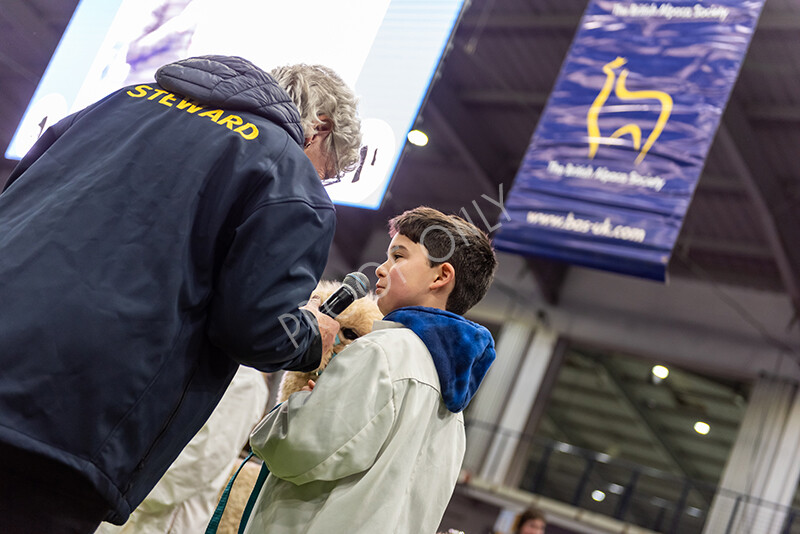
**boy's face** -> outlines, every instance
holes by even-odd
[[[408,306],[425,305],[429,304],[431,283],[435,281],[439,270],[431,266],[428,260],[428,251],[423,245],[416,243],[398,232],[390,242],[387,252],[387,260],[376,269],[377,280],[376,289],[379,310],[385,315],[398,308]]]

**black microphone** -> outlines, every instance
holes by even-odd
[[[341,286],[320,305],[320,311],[330,317],[335,318],[351,304],[356,300],[365,296],[368,292],[369,282],[367,276],[360,272],[352,272],[345,276]]]

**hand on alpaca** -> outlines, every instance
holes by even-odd
[[[323,354],[328,353],[332,350],[335,343],[335,337],[340,329],[340,325],[336,320],[320,311],[319,308],[322,302],[320,294],[314,293],[306,305],[300,308],[310,312],[315,316],[322,340],[322,348]]]
[[[311,391],[316,380],[335,355],[356,339],[371,332],[374,321],[382,319],[383,315],[378,308],[376,296],[370,292],[364,297],[355,301],[335,319],[340,324],[337,340],[331,349],[323,353],[320,365],[316,370],[307,373],[290,371],[286,371],[281,382],[277,398],[277,402],[285,402],[291,394],[302,390]],[[312,294],[312,298],[318,297],[322,303],[341,286],[341,282],[322,281]]]

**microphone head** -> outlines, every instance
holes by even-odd
[[[369,281],[366,275],[360,272],[353,272],[346,275],[342,282],[343,286],[346,286],[352,289],[355,293],[357,299],[366,296],[369,290]]]

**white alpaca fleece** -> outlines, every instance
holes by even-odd
[[[381,319],[383,315],[377,305],[377,297],[371,292],[364,297],[355,301],[335,318],[341,327],[336,344],[332,347],[332,351],[322,355],[320,366],[314,371],[306,373],[290,371],[285,372],[278,391],[277,402],[285,402],[290,395],[307,385],[308,380],[316,380],[334,355],[340,352],[355,339],[371,332],[374,322]],[[341,283],[329,281],[321,281],[311,296],[319,296],[322,303],[340,287]]]

